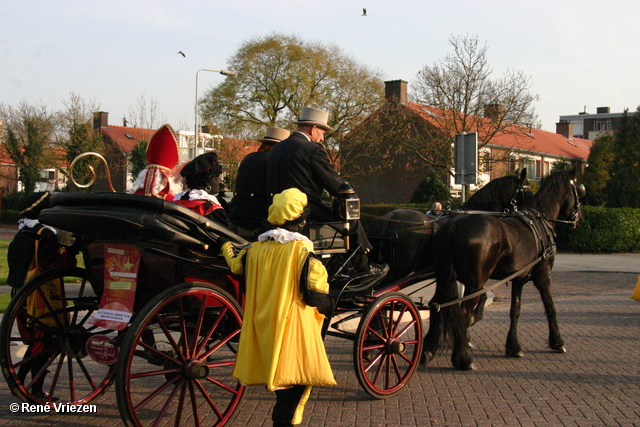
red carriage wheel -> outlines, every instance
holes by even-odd
[[[357,377],[360,384],[367,393],[376,398],[384,398],[397,392],[407,383],[419,363],[422,345],[422,322],[420,313],[413,301],[401,293],[387,293],[377,298],[366,309],[361,319],[356,333],[353,358]]]
[[[3,317],[0,327],[0,366],[10,389],[14,395],[24,401],[37,404],[67,403],[74,404],[85,404],[104,392],[113,378],[114,366],[96,362],[87,354],[86,343],[97,334],[107,341],[116,337],[116,332],[89,324],[88,320],[99,307],[99,297],[92,287],[87,271],[79,268],[62,267],[43,272],[24,285],[12,299]]]
[[[242,310],[235,300],[227,293],[212,285],[201,283],[182,283],[166,290],[152,300],[137,314],[123,341],[121,355],[116,368],[116,391],[118,403],[123,420],[129,425],[196,425],[223,426],[231,419],[244,391],[244,386],[231,376],[242,319]]]

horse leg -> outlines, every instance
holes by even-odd
[[[463,370],[473,370],[475,369],[470,351],[470,342],[468,334],[469,318],[457,304],[447,308],[443,316],[443,320],[449,329],[451,335],[453,347],[451,362],[456,369]]]
[[[485,293],[479,297],[479,300],[474,309],[472,313],[471,318],[470,326],[473,326],[483,318],[484,310],[487,298],[487,294]]]
[[[524,356],[517,335],[517,326],[521,311],[521,296],[524,282],[520,280],[514,280],[512,283],[511,306],[510,311],[510,327],[507,335],[506,348],[506,357],[520,357]]]
[[[534,277],[534,284],[538,290],[542,299],[548,324],[549,334],[548,345],[553,350],[560,353],[565,353],[566,349],[562,338],[560,332],[557,320],[557,315],[554,303],[551,294],[551,279],[550,268],[547,274],[540,274],[540,277]]]
[[[440,346],[441,337],[443,333],[442,328],[442,322],[440,309],[435,306],[431,306],[429,321],[429,328],[423,339],[423,350],[420,362],[421,366],[430,362],[434,358],[438,351]]]

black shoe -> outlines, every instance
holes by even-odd
[[[49,393],[42,390],[33,390],[32,395],[38,399],[49,402]],[[51,398],[51,402],[56,402],[60,399],[55,396]]]

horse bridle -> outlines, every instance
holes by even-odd
[[[514,194],[510,200],[511,207],[511,211],[514,212],[518,212],[517,199],[518,194],[521,194],[523,203],[526,202],[525,197],[525,191],[524,186],[522,182],[520,182],[517,187]],[[504,210],[507,211],[507,209]]]
[[[571,224],[575,228],[576,228],[580,219],[580,205],[581,207],[580,199],[586,195],[586,190],[583,184],[577,184],[575,179],[571,179],[570,183],[572,186],[572,192],[575,199],[574,210],[571,216],[571,220],[563,220],[555,218],[547,218],[547,220],[559,223]]]

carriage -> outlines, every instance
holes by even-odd
[[[123,419],[129,425],[182,424],[183,420],[217,426],[229,423],[243,396],[244,386],[231,376],[242,320],[242,285],[230,272],[219,251],[221,238],[241,247],[250,243],[237,233],[172,202],[136,195],[109,193],[59,193],[52,196],[52,207],[41,212],[40,222],[74,233],[76,241],[68,249],[82,254],[83,268],[69,265],[43,272],[25,285],[12,300],[0,325],[0,365],[12,393],[26,402],[49,405],[57,401],[78,405],[92,401],[114,383],[118,405]],[[355,373],[362,388],[373,397],[383,398],[401,390],[418,366],[423,350],[422,310],[430,309],[423,301],[416,301],[402,291],[419,283],[432,283],[436,272],[432,267],[412,270],[373,288],[368,280],[342,275],[348,249],[348,220],[359,215],[358,200],[338,200],[343,222],[311,225],[308,231],[316,252],[329,269],[332,310],[325,323],[325,333],[354,341],[353,358]],[[388,248],[379,255],[393,260],[402,238],[393,229],[376,244]],[[37,382],[44,382],[43,394],[35,391]],[[356,330],[342,326],[357,319]],[[512,202],[513,192],[502,203]]]

